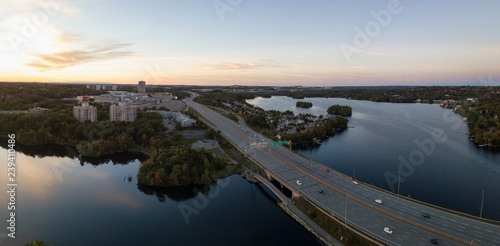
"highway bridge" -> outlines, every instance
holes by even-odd
[[[349,225],[380,241],[390,245],[432,245],[430,239],[438,239],[442,245],[500,245],[500,226],[478,218],[474,218],[454,212],[399,197],[391,193],[361,183],[355,184],[351,178],[328,168],[281,146],[271,146],[272,141],[258,134],[243,124],[239,124],[202,105],[195,102],[190,98],[184,101],[203,116],[213,128],[217,130],[250,158],[265,170],[268,179],[275,179],[292,191],[296,195],[301,195],[310,200]],[[384,227],[392,228],[393,234],[384,233]],[[424,213],[429,214],[430,218],[423,218]],[[376,203],[375,199],[380,199],[382,203]],[[325,191],[321,195],[320,190]]]

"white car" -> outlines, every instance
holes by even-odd
[[[358,185],[358,182],[357,181],[353,181],[353,184]]]
[[[298,180],[295,182],[299,185],[303,184]]]
[[[380,199],[376,199],[375,202],[379,204],[382,204],[382,200]]]
[[[389,227],[385,227],[384,229],[384,233],[385,232],[389,234],[392,234],[393,232]]]

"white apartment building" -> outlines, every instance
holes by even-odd
[[[137,116],[137,110],[135,106],[127,105],[126,104],[121,102],[119,105],[111,105],[110,108],[110,121],[115,122],[115,121],[119,121],[132,122],[136,120]]]
[[[81,122],[89,121],[94,122],[97,120],[97,108],[91,106],[90,107],[88,102],[83,102],[81,106],[74,106],[74,117],[80,121]]]

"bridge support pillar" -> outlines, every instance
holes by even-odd
[[[299,197],[301,196],[298,192],[292,191],[292,198]]]
[[[270,173],[266,170],[265,171],[266,175],[268,180],[271,181],[275,180],[274,179]]]

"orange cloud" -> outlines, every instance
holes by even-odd
[[[70,50],[55,52],[51,54],[47,54],[31,55],[35,58],[30,62],[23,65],[32,67],[36,69],[40,72],[51,70],[58,70],[70,66],[110,59],[131,55],[134,52],[123,49],[131,44],[112,44],[88,50]]]

